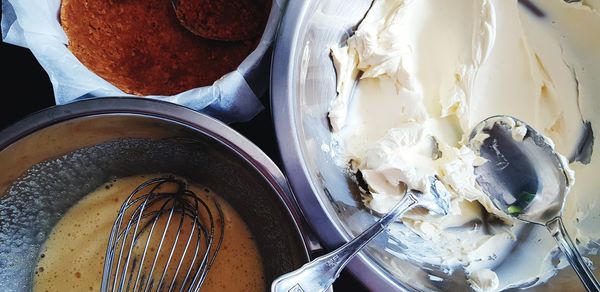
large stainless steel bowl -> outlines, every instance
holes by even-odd
[[[286,173],[300,205],[309,223],[326,247],[334,248],[361,232],[376,220],[362,205],[358,189],[345,170],[337,165],[328,148],[332,141],[327,115],[331,100],[336,96],[335,70],[329,55],[329,49],[345,41],[370,7],[372,0],[332,0],[326,1],[290,1],[282,22],[274,53],[271,85],[274,122]],[[409,290],[433,290],[464,291],[470,289],[462,269],[445,270],[412,260],[406,256],[406,248],[399,239],[383,234],[347,266],[351,272],[372,291]],[[546,284],[534,288],[541,291],[582,288],[577,278],[570,268],[562,270]],[[547,233],[543,227],[527,226],[527,232]],[[599,257],[594,255],[593,259],[597,264]],[[505,264],[506,269],[510,269],[510,264]]]
[[[35,114],[0,132],[0,291],[27,291],[32,289],[32,281],[41,247],[55,224],[67,210],[81,198],[114,176],[121,177],[147,173],[172,173],[198,182],[210,188],[227,200],[240,214],[251,230],[262,255],[266,280],[270,283],[275,277],[299,267],[309,260],[299,213],[282,174],[271,160],[253,144],[227,126],[209,117],[177,105],[152,100],[131,98],[108,98],[82,101],[52,108]]]

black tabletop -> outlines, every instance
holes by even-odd
[[[2,96],[3,103],[0,107],[0,130],[32,113],[55,105],[52,85],[47,74],[28,49],[4,43],[0,43],[1,68]],[[261,99],[266,109],[249,122],[233,124],[230,126],[245,136],[265,152],[277,164],[281,167],[281,161],[278,150],[269,105],[269,96],[265,95]],[[366,289],[345,270],[333,286],[335,291],[366,291]]]

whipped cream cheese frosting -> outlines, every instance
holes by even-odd
[[[600,6],[598,0],[569,3],[559,0],[518,1],[514,0],[376,0],[352,36],[342,46],[330,48],[337,76],[337,95],[330,105],[329,117],[340,165],[349,167],[368,187],[363,196],[365,205],[376,212],[385,213],[410,189],[428,193],[430,177],[436,175],[452,193],[450,213],[445,216],[436,216],[419,210],[407,213],[401,221],[421,238],[422,242],[406,243],[413,259],[435,265],[464,268],[472,289],[486,291],[542,283],[567,264],[565,260],[555,261],[560,255],[551,237],[533,232],[530,239],[540,241],[528,258],[512,260],[512,273],[499,268],[517,242],[525,225],[496,208],[475,182],[474,167],[487,162],[466,146],[469,133],[478,122],[493,115],[510,115],[526,122],[553,142],[557,151],[568,159],[577,181],[570,191],[564,215],[569,232],[585,253],[597,253],[600,245],[600,181],[594,177],[600,172],[600,157],[593,140],[594,130],[600,129]],[[514,139],[522,139],[526,129],[517,127],[513,132]],[[534,248],[521,243],[522,248]]]

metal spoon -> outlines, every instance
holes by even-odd
[[[315,292],[327,290],[339,276],[341,271],[357,253],[373,239],[383,231],[400,216],[409,210],[415,207],[422,207],[427,209],[431,212],[442,215],[446,215],[449,209],[450,195],[442,183],[437,178],[433,177],[430,180],[430,192],[424,193],[412,190],[409,190],[399,202],[383,217],[355,238],[335,250],[316,259],[289,273],[285,274],[274,280],[271,287],[271,292],[295,292],[308,291]]]
[[[171,0],[177,18],[181,25],[196,35],[207,39],[223,41],[239,41],[253,38],[257,36],[261,33],[264,17],[260,1],[254,0]]]
[[[520,220],[544,226],[548,229],[573,268],[588,291],[600,291],[600,285],[567,233],[561,218],[563,207],[569,187],[574,183],[566,167],[568,162],[557,153],[550,141],[522,121],[510,116],[495,116],[487,119],[478,124],[470,134],[469,143],[470,147],[488,161],[475,169],[478,183],[486,194],[491,198],[496,207]]]

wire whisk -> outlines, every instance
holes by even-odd
[[[101,287],[101,291],[199,291],[222,245],[224,234],[224,216],[220,205],[215,199],[213,204],[218,213],[214,215],[208,203],[189,189],[185,181],[174,177],[161,177],[147,180],[132,191],[120,208],[109,238],[105,259]]]

